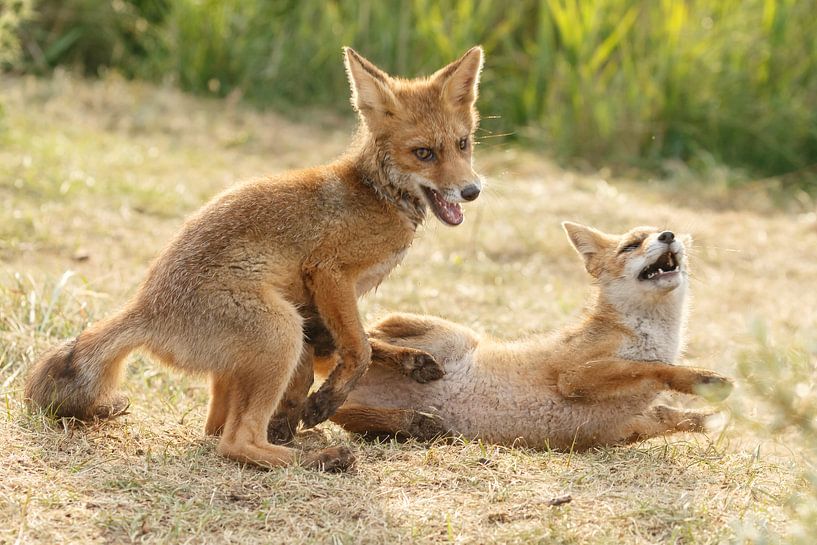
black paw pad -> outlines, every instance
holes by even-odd
[[[429,354],[423,354],[418,355],[414,359],[414,363],[413,368],[409,374],[417,383],[425,383],[442,378],[446,373],[442,366]]]

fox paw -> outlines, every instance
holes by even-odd
[[[429,354],[421,351],[417,351],[410,354],[407,354],[403,362],[403,367],[405,374],[419,383],[425,383],[442,378],[446,373],[442,366]]]
[[[310,428],[324,421],[336,412],[346,398],[339,397],[331,390],[319,390],[308,397],[302,421],[304,428]]]
[[[447,434],[447,430],[442,419],[438,414],[430,412],[424,412],[416,411],[408,428],[407,433],[409,436],[420,440],[431,440]]]
[[[728,413],[722,411],[720,412],[711,412],[704,415],[703,420],[703,430],[709,433],[718,433],[724,430],[729,422],[730,418]]]
[[[117,394],[109,400],[104,403],[94,406],[91,413],[91,418],[103,420],[106,419],[111,419],[128,414],[128,411],[130,404],[129,398],[121,394]]]
[[[295,430],[287,418],[274,419],[268,424],[267,436],[268,442],[272,444],[285,444],[291,442],[295,434]]]
[[[709,401],[715,402],[724,400],[729,396],[734,387],[731,379],[722,376],[712,372],[711,374],[701,375],[698,380],[694,388],[694,393]]]
[[[355,462],[355,457],[351,450],[344,446],[338,446],[324,449],[313,453],[308,454],[305,465],[307,467],[321,471],[334,472],[342,472],[347,470],[353,466]]]

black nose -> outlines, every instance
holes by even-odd
[[[658,237],[658,241],[663,243],[670,244],[674,241],[675,237],[674,233],[673,233],[669,231],[663,231]]]
[[[480,190],[478,186],[472,184],[468,186],[461,190],[461,197],[468,201],[472,201],[476,199],[480,194]]]

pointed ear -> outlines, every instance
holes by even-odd
[[[453,107],[471,107],[475,102],[478,96],[478,88],[480,76],[483,65],[483,51],[480,45],[470,49],[459,59],[437,71],[432,77],[436,81],[442,85],[444,100],[448,101]]]
[[[370,122],[382,115],[390,115],[396,104],[396,98],[391,88],[391,78],[384,72],[349,47],[344,47],[344,61],[352,92],[351,101],[354,108],[358,111]]]
[[[596,254],[609,245],[609,240],[607,235],[593,228],[583,225],[566,221],[561,224],[571,243],[584,260],[586,268],[590,272],[590,262]]]

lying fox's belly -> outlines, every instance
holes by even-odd
[[[457,360],[443,362],[447,374],[438,381],[422,384],[388,369],[372,366],[349,397],[347,403],[379,407],[400,408],[434,412],[439,415],[450,432],[472,439],[477,438],[500,444],[522,444],[530,447],[559,449],[583,448],[605,442],[615,426],[615,413],[632,414],[636,400],[592,404],[565,399],[552,389],[540,386],[535,387],[511,366],[501,368],[501,375],[494,370],[481,368],[473,363],[479,353],[471,353]]]

